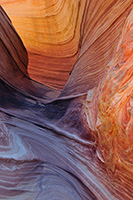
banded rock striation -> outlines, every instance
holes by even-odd
[[[23,41],[16,32],[9,18],[1,6],[0,9],[0,102],[0,199],[25,200],[25,199],[48,200],[56,199],[77,200],[88,200],[92,199],[105,200],[132,200],[133,179],[132,168],[133,160],[132,156],[133,140],[133,107],[132,103],[133,93],[133,45],[132,41],[133,31],[133,20],[132,1],[128,0],[106,1],[69,1],[38,1],[26,0],[24,1],[0,1],[2,5],[11,18]],[[68,74],[72,68],[68,81],[67,82]],[[24,43],[28,51],[28,54],[23,44]],[[59,90],[65,85],[62,91]],[[28,56],[29,54],[29,66],[28,63]]]
[[[128,10],[131,4],[132,0],[121,1],[123,0],[115,0],[107,1],[101,0],[96,2],[88,0],[76,0],[68,1],[60,0],[40,1],[36,2],[33,0],[6,1],[0,1],[0,2],[10,17],[13,23],[24,43],[29,53],[29,62],[28,71],[31,78],[37,81],[56,88],[61,89],[66,85],[61,96],[80,95],[81,92],[84,93],[89,89],[98,84],[98,80],[102,78],[107,65],[116,49],[121,33],[124,22],[128,14]],[[69,75],[73,67],[74,64],[74,70],[69,79]],[[70,80],[66,83],[68,79]]]

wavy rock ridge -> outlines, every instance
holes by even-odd
[[[93,91],[93,99],[90,103],[87,98],[86,112],[88,123],[90,127],[95,134],[98,145],[97,154],[100,160],[106,165],[108,173],[110,173],[114,178],[118,186],[116,186],[119,190],[123,190],[123,196],[128,190],[127,194],[132,193],[132,187],[133,167],[132,169],[133,159],[132,155],[133,149],[133,114],[132,110],[133,108],[132,104],[133,96],[133,42],[132,38],[133,34],[133,10],[128,17],[124,26],[123,29],[121,38],[118,44],[117,50],[108,66],[108,70],[100,84],[98,88]],[[128,197],[123,197],[124,200]],[[122,186],[122,180],[124,188]]]
[[[133,140],[133,114],[132,110],[133,86],[133,45],[132,41],[133,29],[133,20],[132,1],[129,0],[125,1],[120,0],[114,1],[98,1],[97,3],[88,0],[84,1],[38,1],[37,6],[34,0],[27,1],[0,1],[2,5],[12,19],[13,23],[17,29],[28,51],[28,55],[26,50],[20,38],[13,27],[12,23],[1,6],[0,9],[0,128],[0,199],[23,199],[52,200],[50,199],[83,200],[91,199],[106,200],[132,200],[133,179],[132,168],[133,160],[132,156]],[[68,80],[68,74],[72,68],[72,71]],[[28,56],[29,54],[29,66],[28,63]],[[30,79],[33,78],[39,82]],[[64,86],[63,90],[59,91]]]
[[[28,71],[31,78],[47,85],[60,89],[67,83],[68,77],[69,80],[62,93],[63,95],[76,95],[87,92],[87,90],[98,84],[98,80],[102,78],[106,67],[112,56],[117,46],[124,22],[125,19],[128,13],[127,11],[132,1],[130,0],[123,1],[119,0],[115,1],[113,0],[104,2],[104,0],[96,2],[87,0],[86,1],[80,0],[66,1],[60,0],[42,1],[36,2],[32,0],[27,1],[4,1],[0,1],[1,4],[4,8],[11,18],[13,23],[24,43],[29,53],[29,62]],[[69,78],[69,75],[75,62],[74,71]],[[80,77],[76,75],[80,73]],[[77,61],[77,56],[79,57]]]

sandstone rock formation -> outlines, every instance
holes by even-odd
[[[85,1],[81,0],[63,1],[64,0],[38,1],[31,0],[13,1],[4,1],[0,0],[1,7],[0,8],[0,200],[9,199],[19,199],[23,200],[27,199],[48,200],[56,199],[77,200],[88,200],[92,199],[105,200],[132,200],[133,176],[133,159],[132,155],[133,151],[133,38],[133,20],[132,1],[112,0]],[[8,12],[9,18],[5,12]]]

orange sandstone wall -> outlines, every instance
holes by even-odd
[[[0,0],[1,4],[10,17],[17,31],[28,51],[29,59],[28,71],[31,78],[39,82],[61,89],[65,84],[69,76],[69,74],[77,58],[79,50],[80,26],[83,14],[84,7],[85,1],[81,4],[80,0],[76,0],[66,1],[62,0],[38,1],[32,0],[4,1],[4,2]]]
[[[40,1],[35,6],[35,1],[5,1],[1,3],[8,11],[12,18],[14,24],[16,19],[18,26],[21,25],[21,19],[23,24],[20,30],[22,31],[21,36],[27,47],[29,55],[29,74],[32,78],[34,74],[36,80],[47,84],[57,88],[62,88],[67,78],[67,71],[64,66],[68,67],[68,63],[72,58],[75,64],[70,77],[59,97],[59,91],[53,89],[45,85],[40,84],[32,80],[28,77],[27,70],[28,59],[26,50],[14,29],[10,20],[0,6],[0,33],[1,38],[0,43],[0,96],[0,114],[2,122],[0,125],[1,131],[2,157],[2,167],[0,167],[0,172],[3,180],[0,184],[3,197],[0,199],[6,199],[7,196],[22,194],[25,186],[25,200],[28,195],[33,195],[35,200],[37,195],[43,195],[39,199],[50,193],[44,189],[44,193],[41,193],[42,187],[38,191],[42,178],[35,187],[34,181],[29,181],[29,176],[25,176],[28,180],[20,182],[21,177],[23,170],[23,165],[24,159],[20,162],[23,157],[15,157],[16,163],[14,161],[14,145],[10,145],[14,139],[13,144],[18,145],[17,152],[23,152],[23,146],[18,144],[17,136],[20,134],[26,149],[25,161],[30,165],[32,157],[40,166],[40,161],[47,163],[52,163],[53,167],[61,169],[74,175],[82,184],[84,189],[87,188],[84,195],[84,190],[80,189],[79,184],[76,184],[76,192],[81,195],[82,199],[120,199],[132,200],[133,178],[132,180],[133,159],[132,155],[133,149],[133,138],[132,134],[133,126],[133,47],[132,39],[133,31],[133,14],[130,0],[124,1],[120,0],[110,1],[101,1],[80,1],[80,5],[77,1],[64,1],[64,5],[69,5],[59,18],[61,18],[64,13],[77,13],[77,17],[75,22],[72,26],[77,22],[75,29],[77,31],[70,42],[65,41],[66,37],[62,35],[62,39],[57,37],[56,28],[54,29],[54,21],[46,25],[46,33],[44,30],[43,35],[47,35],[47,39],[40,42],[38,38],[40,34],[39,29],[43,28],[40,19],[47,19],[46,21],[56,19],[57,13],[61,11],[64,7],[57,7],[58,3],[63,1],[47,1],[52,4],[46,6],[47,9],[43,9],[44,2]],[[63,181],[64,188],[60,187],[58,193],[56,189],[55,184],[51,183],[52,196],[57,195],[64,191],[65,185]],[[38,16],[38,22],[31,31],[30,23],[26,26],[26,21],[36,18]],[[39,13],[51,8],[51,15],[47,15],[43,18]],[[33,161],[32,175],[36,173],[33,169],[37,168]],[[18,172],[12,170],[16,164]],[[29,188],[34,188],[34,195]],[[74,29],[72,28],[69,33],[71,35]],[[77,52],[79,51],[78,59],[76,61]],[[49,33],[55,29],[55,34]],[[68,190],[68,195],[74,194]],[[58,12],[54,12],[54,7],[58,10]],[[67,18],[63,17],[64,24]],[[61,181],[58,186],[63,186]],[[9,182],[13,183],[9,188]],[[58,100],[66,98],[69,100]],[[25,167],[24,171],[29,173]],[[24,39],[27,34],[27,41]],[[30,17],[26,16],[26,11]],[[8,166],[4,168],[4,163]],[[77,196],[72,199],[78,199]],[[21,15],[19,22],[19,15]]]
[[[89,91],[86,101],[86,107],[85,107],[88,125],[92,131],[93,135],[95,135],[97,143],[97,155],[101,161],[106,167],[107,172],[109,176],[114,178],[115,186],[118,190],[123,191],[123,199],[130,199],[130,194],[132,193],[133,169],[133,39],[132,41],[133,33],[133,9],[127,18],[123,27],[121,36],[115,53],[111,61],[107,67],[107,71],[103,79],[98,86],[99,87]]]
[[[99,81],[103,76],[105,70],[108,63],[111,59],[119,40],[124,22],[129,12],[132,1],[128,0],[124,1],[120,0],[107,0],[109,1],[102,0],[98,1],[80,0],[68,0],[70,1],[56,0],[45,1],[26,0],[4,1],[0,0],[1,4],[11,19],[18,33],[22,39],[28,51],[29,59],[28,72],[31,78],[37,81],[51,86],[56,88],[61,89],[66,85],[61,95],[63,97],[79,95],[81,93],[86,93],[88,89],[90,89],[97,85]],[[69,79],[69,74],[74,66],[75,70]]]

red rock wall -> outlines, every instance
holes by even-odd
[[[18,33],[22,39],[28,51],[29,60],[28,71],[31,78],[37,81],[54,87],[60,89],[62,89],[67,81],[69,74],[72,69],[75,62],[77,58],[79,50],[80,30],[80,26],[82,18],[84,7],[84,2],[81,4],[79,0],[65,1],[60,0],[56,1],[55,0],[47,1],[36,1],[32,0],[30,1],[10,1],[0,2],[3,7],[6,11],[10,17]]]
[[[132,200],[133,176],[132,171],[133,157],[132,159],[133,143],[133,114],[132,110],[133,88],[133,45],[132,41],[133,29],[133,20],[132,1],[70,1],[26,1],[1,1],[2,6],[6,9],[21,36],[28,50],[29,58],[29,67],[27,52],[19,36],[16,32],[10,20],[2,8],[0,6],[0,199],[34,199],[38,200],[43,199],[84,200],[91,199],[106,200]],[[56,88],[61,89],[67,80],[67,74],[75,61],[75,64],[68,81],[62,91],[57,90],[52,88],[47,85],[51,85]],[[35,74],[37,82],[29,77]],[[67,30],[68,36],[65,28],[69,20],[69,25]],[[57,30],[61,31],[60,38]],[[44,81],[46,85],[40,83]]]
[[[66,1],[60,0],[44,1],[24,0],[26,1],[0,1],[1,4],[10,17],[16,29],[23,41],[28,51],[29,59],[28,71],[31,78],[35,80],[59,89],[63,88],[69,78],[69,80],[61,96],[72,95],[76,95],[87,92],[87,90],[98,84],[98,80],[102,78],[107,64],[111,59],[117,45],[125,19],[128,14],[128,9],[132,1],[130,0],[123,1],[119,0],[104,1],[104,0],[96,2],[87,0],[85,1],[80,0]],[[69,75],[72,69],[74,65],[75,71],[70,78]],[[76,61],[79,53],[78,61]],[[77,76],[78,73],[82,77]]]

